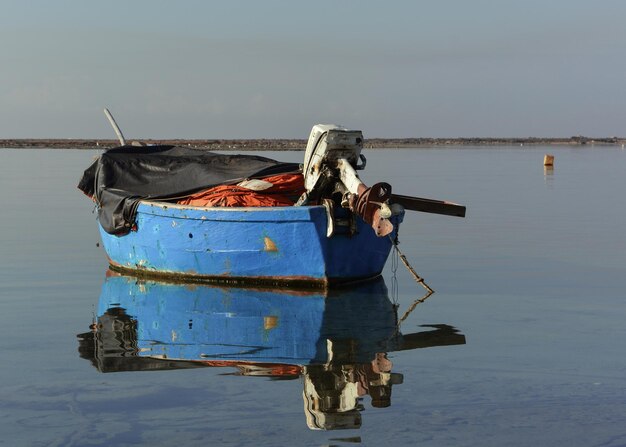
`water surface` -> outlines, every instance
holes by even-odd
[[[362,292],[367,299],[361,307],[357,296],[244,296],[236,292],[170,289],[127,281],[112,288],[97,233],[93,204],[74,187],[97,151],[1,149],[0,204],[3,210],[0,228],[0,351],[3,357],[0,376],[0,445],[82,446],[171,445],[466,445],[626,445],[626,336],[624,296],[626,281],[626,202],[626,151],[611,147],[464,147],[405,150],[369,150],[365,182],[390,181],[396,193],[456,201],[469,207],[466,219],[409,212],[400,230],[401,250],[436,293],[412,312],[394,335],[393,324],[423,292],[403,267],[388,261],[382,285]],[[141,349],[180,349],[182,344],[140,344],[137,337],[161,329],[180,334],[189,324],[196,325],[185,345],[188,353],[214,362],[210,367],[184,367],[139,359]],[[311,430],[303,392],[326,389],[328,406],[342,395],[357,423],[342,430]],[[125,321],[119,312],[122,302],[134,312],[135,322],[108,333],[115,347],[117,372],[107,372],[88,349],[92,322]],[[232,340],[240,331],[201,331],[197,325],[217,328],[239,302],[242,327],[254,328],[245,340]],[[279,355],[289,367],[267,371],[228,364],[243,355],[266,361]],[[265,153],[289,161],[300,161],[301,152]],[[555,154],[555,169],[546,172],[542,165],[544,153]],[[161,299],[161,307],[140,307]],[[333,395],[331,383],[345,392]]]

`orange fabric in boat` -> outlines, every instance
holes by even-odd
[[[292,206],[304,191],[304,183],[302,174],[282,174],[262,178],[261,180],[272,183],[271,187],[262,191],[255,191],[236,185],[219,185],[196,193],[178,201],[179,204],[186,205],[204,207],[261,207],[284,206]]]

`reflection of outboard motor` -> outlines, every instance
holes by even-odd
[[[361,402],[364,396],[370,395],[372,407],[382,408],[390,406],[392,385],[403,383],[403,375],[391,372],[392,364],[385,353],[377,353],[372,361],[368,363],[344,363],[335,359],[346,358],[344,350],[347,344],[328,341],[330,363],[323,365],[310,365],[303,368],[304,389],[303,393],[304,407],[307,424],[310,429],[319,430],[352,429],[360,427],[361,423],[360,413],[364,408]]]
[[[304,388],[303,392],[304,410],[307,424],[310,429],[317,430],[353,429],[361,427],[361,418],[360,411],[363,407],[359,403],[357,384],[349,381],[342,373],[341,367],[326,367],[322,365],[311,365],[304,368]]]

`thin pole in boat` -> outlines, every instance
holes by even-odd
[[[106,116],[118,137],[121,146],[125,146],[126,145],[126,141],[120,129],[115,120],[110,112],[107,108],[104,108],[104,112]]]

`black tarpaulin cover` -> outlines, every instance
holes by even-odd
[[[78,185],[79,189],[89,196],[94,198],[98,206],[98,219],[105,231],[111,234],[126,234],[133,227],[137,207],[140,200],[157,199],[180,198],[205,188],[222,184],[237,183],[244,179],[298,171],[300,166],[295,163],[284,163],[264,157],[252,155],[230,155],[173,146],[155,146],[139,147],[126,146],[106,151],[85,171]]]

